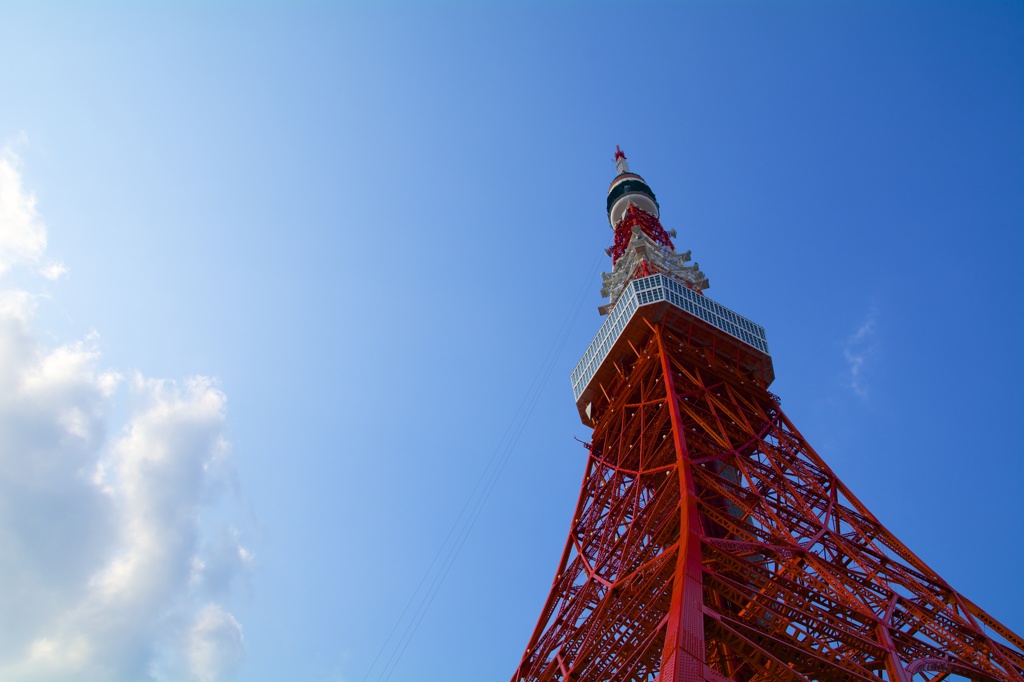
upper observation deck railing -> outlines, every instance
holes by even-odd
[[[574,397],[577,401],[598,370],[629,321],[639,307],[665,301],[768,356],[769,352],[765,331],[762,327],[661,273],[633,280],[626,288],[571,375]]]

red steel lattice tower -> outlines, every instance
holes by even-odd
[[[936,681],[952,678],[1024,682],[1024,640],[952,588],[901,543],[845,487],[780,409],[778,398],[768,391],[774,373],[763,328],[702,295],[708,281],[687,253],[676,253],[670,233],[660,225],[657,198],[641,177],[630,172],[623,152],[616,150],[617,176],[610,187],[607,208],[614,235],[612,272],[604,275],[605,321],[571,379],[581,419],[594,430],[583,483],[566,545],[548,598],[512,682],[536,682],[836,680]]]

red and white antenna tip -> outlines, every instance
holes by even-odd
[[[625,154],[617,144],[616,147],[615,162],[618,175],[630,172],[627,160]]]

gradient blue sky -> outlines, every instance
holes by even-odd
[[[869,508],[944,578],[1019,633],[1024,632],[1022,463],[1024,274],[1024,3],[1008,2],[578,3],[97,3],[0,4],[0,140],[48,231],[46,258],[62,261],[70,272],[52,283],[15,267],[0,282],[40,296],[32,328],[40,347],[56,347],[96,333],[97,368],[182,382],[196,375],[216,378],[234,470],[230,491],[190,508],[209,537],[227,532],[254,557],[229,571],[216,599],[244,632],[244,662],[222,666],[241,680],[355,681],[388,677],[370,666],[511,422],[525,427],[473,530],[389,679],[412,682],[469,682],[508,678],[542,607],[567,531],[585,461],[568,375],[600,323],[596,259],[611,239],[603,208],[616,143],[659,195],[663,220],[711,279],[709,296],[766,327],[786,413]],[[584,286],[586,299],[526,424],[513,418]],[[122,424],[135,422],[132,392],[124,386],[104,407],[109,438],[94,453],[103,462]],[[0,643],[0,666],[23,663],[25,651]],[[131,642],[134,662],[152,655],[153,641]]]

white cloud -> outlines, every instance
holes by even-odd
[[[26,262],[35,263],[39,259],[46,247],[46,229],[36,210],[36,200],[34,195],[24,189],[20,172],[20,160],[9,144],[0,151],[0,276],[8,271],[12,266]]]
[[[55,281],[68,274],[69,269],[62,261],[55,261],[48,264],[39,269],[39,273],[48,280]]]
[[[49,348],[34,327],[40,298],[25,290],[6,290],[0,278],[0,548],[0,576],[0,679],[28,682],[76,679],[117,682],[151,679],[213,681],[231,675],[244,653],[241,627],[224,606],[236,579],[253,563],[236,530],[223,527],[212,541],[204,533],[202,514],[225,492],[224,478],[230,475],[230,449],[225,436],[226,397],[212,379],[197,376],[181,382],[155,380],[136,374],[127,393],[120,373],[102,368],[98,335]],[[14,154],[5,149],[0,156],[0,274],[18,263],[36,264],[43,255],[46,231],[31,196],[24,190]],[[108,430],[119,399],[128,401],[128,422],[112,434]]]
[[[866,371],[869,361],[875,353],[877,348],[875,337],[877,326],[878,310],[872,308],[868,315],[851,336],[847,339],[843,349],[844,358],[847,364],[847,370],[845,376],[845,383],[856,395],[863,399],[867,399],[869,395],[869,387],[867,383]]]
[[[216,604],[208,604],[200,610],[188,634],[187,647],[188,666],[191,677],[198,682],[214,682],[234,673],[241,661],[244,653],[242,632],[241,627],[232,615]]]

